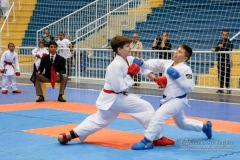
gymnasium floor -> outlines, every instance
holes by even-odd
[[[66,88],[66,103],[57,102],[58,89],[53,90],[48,88],[46,97],[47,101],[40,103],[35,102],[36,99],[34,86],[25,84],[27,85],[19,85],[19,89],[22,89],[22,94],[13,94],[10,92],[6,95],[0,94],[0,160],[61,160],[65,159],[72,160],[78,159],[85,160],[146,160],[150,159],[159,160],[239,160],[240,158],[240,105],[236,103],[198,100],[190,99],[191,108],[186,109],[186,113],[187,117],[197,119],[202,121],[211,120],[213,124],[213,136],[212,140],[207,140],[205,135],[201,132],[196,132],[184,131],[180,129],[174,124],[172,119],[169,119],[164,126],[165,136],[170,137],[175,139],[175,145],[166,147],[156,147],[152,150],[138,151],[134,151],[130,149],[132,144],[142,139],[143,128],[137,122],[126,115],[122,114],[112,124],[87,138],[85,143],[80,143],[77,141],[72,141],[66,145],[60,145],[56,138],[59,133],[70,130],[88,116],[96,111],[94,104],[98,96],[100,87],[92,89]],[[142,95],[142,98],[150,102],[154,108],[158,108],[160,96],[150,96]]]

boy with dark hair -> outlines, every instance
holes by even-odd
[[[36,73],[36,80],[35,85],[36,91],[36,95],[40,97],[35,101],[38,102],[43,102],[44,100],[44,98],[41,86],[41,82],[51,82],[53,88],[54,88],[55,82],[60,82],[60,86],[59,91],[58,101],[62,102],[66,102],[66,101],[63,97],[64,91],[66,87],[67,83],[67,80],[68,76],[66,75],[65,60],[65,59],[57,54],[56,55],[57,49],[58,44],[54,41],[50,41],[48,45],[49,55],[42,57],[38,70]],[[43,75],[43,71],[45,70],[45,72]]]
[[[106,73],[104,86],[96,102],[97,109],[96,113],[88,117],[80,124],[72,130],[66,133],[62,133],[58,136],[58,140],[61,144],[65,144],[72,139],[78,137],[81,141],[85,140],[87,136],[107,126],[116,119],[120,112],[125,113],[129,115],[135,119],[146,129],[149,123],[149,122],[155,111],[154,110],[150,103],[144,100],[133,94],[128,94],[128,90],[130,86],[132,86],[134,82],[133,77],[135,75],[140,71],[140,67],[136,64],[131,64],[134,58],[130,56],[131,52],[130,46],[131,40],[124,36],[115,36],[111,41],[111,46],[116,55],[114,59],[107,68]],[[164,137],[162,139],[158,139],[162,137],[157,138],[158,145],[166,145],[173,144],[173,141]]]
[[[187,97],[187,93],[191,92],[194,86],[194,81],[192,71],[190,67],[184,63],[188,61],[192,54],[192,50],[189,46],[185,45],[180,45],[173,55],[173,60],[151,59],[145,62],[139,59],[134,59],[133,63],[136,63],[144,68],[148,69],[154,72],[163,73],[163,76],[156,78],[152,72],[148,74],[149,78],[153,80],[160,86],[165,88],[163,92],[163,97],[160,108],[156,111],[144,133],[145,137],[142,141],[133,145],[132,148],[134,150],[139,150],[152,149],[154,144],[154,140],[157,136],[163,132],[162,126],[166,120],[172,117],[179,128],[186,130],[201,132],[199,131],[203,131],[210,140],[212,136],[211,128],[213,124],[209,121],[205,124],[199,121],[191,119],[185,118],[184,111],[185,107],[189,106]]]

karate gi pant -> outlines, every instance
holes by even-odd
[[[107,126],[116,119],[120,112],[121,113],[125,113],[129,115],[138,121],[145,129],[147,128],[151,118],[153,115],[155,111],[150,103],[136,96],[137,95],[129,94],[130,95],[119,94],[117,98],[112,105],[108,110],[104,110],[98,109],[96,113],[86,118],[83,122],[73,129],[75,133],[79,136],[80,140],[83,141],[87,138],[86,137],[95,132]],[[159,134],[159,138],[163,137]],[[124,125],[128,125],[127,123]]]
[[[175,98],[171,99],[162,104],[158,110],[156,111],[149,124],[147,129],[145,130],[144,134],[146,138],[152,141],[156,139],[156,136],[163,133],[163,129],[162,126],[165,122],[167,120],[171,117],[173,117],[174,120],[178,127],[184,130],[195,131],[199,132],[202,131],[203,125],[204,124],[200,121],[195,120],[186,118],[184,112],[184,108],[188,106],[186,100],[186,98],[181,99],[179,98]]]
[[[17,90],[17,85],[15,75],[9,76],[10,75],[7,76],[3,74],[2,75],[2,90],[8,90],[9,85],[9,81],[10,81],[10,85],[13,91]]]

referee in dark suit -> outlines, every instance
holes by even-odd
[[[231,53],[218,53],[218,58],[217,56],[218,64],[218,76],[220,87],[220,88],[224,88],[224,81],[225,79],[225,84],[226,88],[230,88],[231,69]],[[223,30],[222,33],[222,39],[218,41],[218,42],[217,46],[211,49],[213,51],[232,51],[233,47],[233,43],[228,39],[229,35],[229,31],[227,30]],[[215,93],[224,93],[224,91],[223,90],[219,90]],[[227,94],[231,94],[231,91],[229,90],[228,89]]]
[[[58,101],[62,102],[66,102],[62,95],[63,95],[67,84],[67,80],[68,76],[66,75],[65,60],[64,58],[56,54],[57,50],[57,43],[54,41],[50,41],[49,44],[48,49],[50,54],[42,58],[39,68],[36,74],[37,76],[35,84],[36,90],[36,95],[40,97],[36,100],[36,102],[40,102],[44,101],[44,98],[41,86],[41,82],[50,82],[51,78],[51,66],[52,68],[52,65],[56,72],[56,82],[60,82],[60,88],[59,92]],[[45,70],[45,72],[43,75],[43,71]]]

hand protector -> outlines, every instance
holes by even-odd
[[[136,75],[140,70],[140,68],[137,64],[133,63],[132,65],[128,67],[128,74],[132,76],[132,77]]]
[[[161,76],[153,80],[158,84],[158,86],[165,88],[167,85],[167,78],[165,76]]]
[[[45,53],[42,54],[43,57],[48,55]]]
[[[142,59],[138,58],[134,58],[133,63],[137,64],[140,68],[143,64],[144,63]]]
[[[16,74],[15,72],[16,76],[20,76],[20,72],[16,72]]]
[[[172,78],[174,79],[178,79],[180,76],[179,72],[175,69],[173,67],[169,67],[167,70],[167,74]]]
[[[41,58],[39,54],[36,54],[35,57],[40,58]]]

